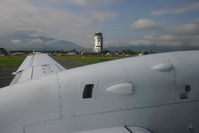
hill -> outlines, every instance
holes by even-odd
[[[17,34],[13,33],[8,35],[0,36],[0,47],[6,48],[8,50],[64,50],[68,51],[74,49],[79,50],[83,50],[85,49],[76,44],[70,41],[66,41],[53,38],[46,37],[40,36],[36,36],[36,37],[28,35],[28,34],[19,33]]]

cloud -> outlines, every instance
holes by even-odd
[[[199,11],[199,3],[191,3],[193,4],[186,5],[186,6],[175,9],[168,9],[162,10],[152,11],[150,14],[154,16],[158,16],[166,14],[179,14],[187,12],[195,11]]]
[[[33,38],[41,36],[42,35],[38,32],[33,32],[35,33],[32,33],[27,36],[32,37],[33,37]]]
[[[118,15],[117,14],[112,12],[107,11],[105,12],[104,13],[104,14],[100,12],[90,12],[89,14],[94,17],[91,19],[93,23],[94,22],[98,22],[96,23],[103,22],[108,19],[115,19]],[[107,15],[104,15],[105,14]]]
[[[73,0],[71,1],[79,5],[93,8],[98,8],[104,6],[106,6],[119,1],[120,0]]]
[[[148,46],[152,45],[161,46],[177,46],[182,45],[182,42],[178,40],[175,40],[178,38],[170,40],[170,38],[167,38],[166,35],[162,35],[164,36],[158,36],[160,37],[155,36],[151,36],[151,38],[144,37],[143,39],[135,40],[130,41],[129,44],[136,46],[141,45]],[[171,38],[173,38],[172,36]]]
[[[199,19],[196,20],[190,23],[181,25],[175,27],[171,27],[160,31],[160,34],[156,36],[152,35],[146,35],[142,38],[144,39],[133,40],[129,42],[129,44],[134,45],[154,45],[161,46],[159,45],[166,46],[199,46]]]
[[[151,30],[157,28],[157,23],[155,21],[148,19],[140,19],[138,20],[132,24],[131,25],[130,27],[133,29],[138,30]]]
[[[103,9],[108,7],[109,5],[116,4],[122,0],[41,0],[43,1],[39,0],[34,0],[34,1],[32,0],[34,4],[35,2],[38,5],[42,5],[57,6],[67,5],[68,6],[76,6],[83,7],[83,8],[95,10],[96,9],[103,8]]]
[[[198,19],[194,21],[193,22],[188,24],[184,24],[179,26],[165,29],[165,32],[169,34],[176,35],[181,35],[179,36],[188,35],[198,35],[199,33],[199,19]]]
[[[40,39],[32,39],[31,41],[30,39],[28,43],[31,44],[38,43],[42,44],[44,42]]]
[[[171,8],[170,10],[162,10],[152,11],[150,14],[154,16],[160,16],[161,15],[170,13]]]
[[[74,4],[85,7],[94,8],[98,8],[105,7],[111,4],[119,2],[121,0],[66,0],[68,1],[60,0],[51,0],[49,1],[53,1],[57,3],[57,2],[61,3]]]
[[[142,40],[134,40],[129,42],[130,44],[135,46],[142,45],[152,45],[154,43],[150,40],[144,39]]]
[[[88,33],[89,32],[88,27],[93,26],[100,25],[100,24],[105,22],[116,18],[117,14],[113,12],[107,11],[100,11],[86,10],[82,12],[78,12],[67,9],[59,8],[55,8],[47,6],[42,5],[38,6],[31,3],[27,0],[1,0],[0,3],[0,18],[1,16],[0,23],[0,35],[3,35],[7,33],[12,33],[18,31],[36,31],[36,33],[41,33],[46,35],[50,37],[54,37],[60,39],[74,41],[76,36],[83,36],[83,35]],[[35,34],[30,34],[30,36],[34,37],[38,36]],[[82,40],[82,44],[84,44]],[[86,41],[85,44],[87,43]]]
[[[9,42],[16,44],[22,43],[21,42],[21,40],[15,39],[17,40],[12,40]]]

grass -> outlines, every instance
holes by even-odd
[[[71,61],[80,63],[85,64],[93,64],[101,62],[113,60],[118,59],[124,58],[126,57],[118,56],[114,56],[110,57],[106,56],[59,56],[59,58],[63,58],[62,59]],[[19,67],[25,58],[27,56],[0,56],[0,68],[4,68]]]
[[[110,56],[112,57],[104,56],[59,56],[59,58],[63,58],[62,59],[71,61],[80,63],[85,64],[93,64],[101,62],[113,60],[117,59],[126,58],[122,56]]]
[[[16,67],[20,66],[23,61],[24,60],[26,56],[0,56],[0,68],[5,68]]]

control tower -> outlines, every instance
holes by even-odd
[[[103,36],[101,35],[104,35],[100,32],[96,33],[95,32],[94,41],[94,45],[93,52],[99,53],[103,51]]]

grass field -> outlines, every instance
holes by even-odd
[[[16,67],[20,66],[23,61],[24,60],[26,56],[0,56],[0,68],[3,68]]]
[[[109,57],[105,56],[59,56],[59,58],[66,60],[73,61],[71,62],[76,62],[84,64],[93,64],[101,62],[113,60],[118,59],[124,58],[126,57],[116,56]],[[23,61],[24,60],[26,56],[0,56],[0,68],[5,68],[16,67],[20,66]]]
[[[65,60],[73,61],[74,62],[78,62],[84,64],[93,64],[101,62],[113,60],[117,59],[126,58],[122,56],[114,56],[110,57],[106,56],[59,56],[59,58],[61,58]]]

